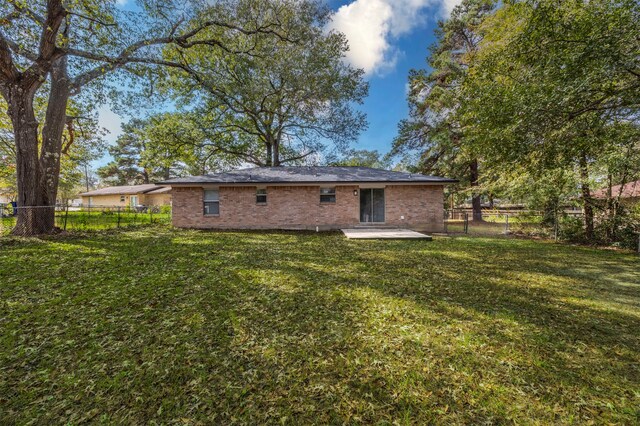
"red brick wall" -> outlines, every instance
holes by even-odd
[[[391,225],[438,232],[444,231],[444,195],[442,186],[423,186],[396,185],[385,187],[385,223]]]
[[[319,186],[267,186],[267,205],[256,204],[256,187],[219,187],[220,211],[219,216],[204,216],[203,211],[203,189],[198,187],[186,188],[176,187],[172,189],[172,213],[174,226],[190,228],[204,228],[297,229],[315,229],[317,225],[322,230],[359,225],[359,196],[354,196],[353,192],[359,186],[336,186],[336,203],[320,203]],[[386,224],[435,231],[443,230],[443,186],[404,186],[396,185],[385,187],[386,205]]]

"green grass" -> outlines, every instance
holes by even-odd
[[[637,424],[640,420],[640,258],[633,254],[506,238],[437,238],[433,241],[353,241],[336,234],[183,231],[158,226],[44,240],[0,239],[0,423],[249,424]]]
[[[141,213],[129,210],[119,212],[114,208],[73,211],[56,210],[55,215],[55,222],[56,226],[67,231],[99,231],[108,229],[119,228],[143,225],[148,225],[152,223],[170,223],[171,219],[171,213],[151,213],[147,212]],[[0,235],[10,233],[16,222],[16,216],[3,216],[0,221]]]

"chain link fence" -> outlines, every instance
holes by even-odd
[[[95,231],[161,223],[169,224],[171,220],[171,206],[143,206],[133,207],[111,206],[86,206],[82,207],[60,206],[41,206],[19,207],[9,204],[0,204],[0,236],[10,234],[14,232],[21,235],[29,235],[40,234],[45,229],[51,229],[51,220],[57,231]]]
[[[542,212],[532,211],[483,211],[480,217],[474,217],[473,211],[465,209],[458,210],[446,210],[444,220],[446,234],[462,234],[480,236],[498,236],[511,235],[544,238],[570,242],[591,243],[582,239],[584,232],[584,214],[580,211],[565,211],[551,217],[545,216]],[[631,224],[618,229],[617,242],[604,243],[625,248],[640,251],[640,224]],[[596,234],[604,225],[596,221]]]
[[[513,233],[532,234],[543,234],[549,236],[553,231],[545,221],[542,213],[533,211],[483,211],[479,217],[474,217],[471,210],[459,209],[461,210],[449,210],[445,211],[445,229],[447,233],[454,234],[461,234],[493,236],[515,234]]]
[[[111,206],[87,206],[81,207],[57,206],[18,207],[11,204],[0,204],[0,236],[5,236],[13,233],[19,235],[36,235],[48,232],[53,229],[59,232],[70,231],[96,231],[153,224],[171,224],[171,206],[141,206],[133,207]],[[558,241],[567,241],[592,243],[588,241],[580,241],[579,237],[583,229],[583,212],[567,211],[550,218],[541,212],[531,211],[483,211],[480,217],[475,217],[470,209],[445,210],[444,217],[445,232],[452,235],[497,236],[514,235],[554,239]],[[640,224],[625,228],[626,234],[619,235],[616,244],[621,247],[640,251]]]
[[[447,233],[492,236],[516,234],[516,235],[545,237],[560,240],[566,237],[569,230],[573,231],[575,224],[583,222],[583,213],[578,211],[563,212],[555,217],[550,218],[545,216],[542,212],[521,210],[507,211],[483,211],[479,217],[474,217],[472,210],[460,209],[462,210],[445,210],[445,228]]]

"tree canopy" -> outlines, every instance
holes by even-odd
[[[162,57],[161,47],[173,44],[181,54],[199,46],[220,50],[232,55],[252,55],[251,46],[228,45],[231,41],[255,35],[264,35],[291,42],[279,23],[282,8],[292,2],[283,0],[225,0],[212,3],[204,1],[165,1],[141,0],[135,12],[120,9],[114,1],[98,2],[81,1],[43,0],[28,2],[9,0],[0,4],[0,93],[6,102],[16,150],[16,167],[19,213],[14,233],[25,235],[48,233],[54,230],[54,208],[34,209],[29,206],[54,206],[59,183],[62,141],[69,98],[90,91],[94,102],[110,87],[105,81],[126,74],[144,77],[144,81],[152,82],[159,67],[190,68],[179,57],[172,61]],[[44,119],[38,120],[34,111],[34,101],[37,94],[43,91],[46,82],[48,86]],[[241,27],[235,18],[240,12],[244,18]],[[126,85],[127,79],[123,79],[118,85]]]
[[[419,157],[418,170],[430,174],[452,175],[460,177],[464,185],[472,186],[471,196],[474,209],[474,218],[481,220],[480,192],[478,192],[480,160],[467,141],[467,135],[460,111],[464,104],[466,95],[463,86],[482,38],[479,28],[484,19],[494,11],[495,1],[487,0],[465,0],[454,9],[448,20],[439,21],[436,33],[437,40],[430,48],[428,63],[430,70],[413,70],[409,77],[410,92],[408,98],[410,110],[410,117],[400,123],[398,136],[394,142],[392,155],[418,151]]]
[[[177,97],[185,115],[203,134],[204,138],[198,141],[199,145],[259,166],[277,166],[298,161],[321,150],[329,142],[335,148],[345,150],[367,125],[364,114],[354,108],[354,104],[361,103],[367,94],[368,86],[363,80],[363,71],[352,67],[344,60],[347,46],[344,35],[333,31],[327,32],[328,9],[317,1],[306,0],[302,1],[279,1],[278,23],[295,42],[291,43],[263,34],[244,36],[230,35],[222,41],[233,50],[251,49],[251,55],[238,56],[215,50],[205,45],[197,46],[185,53],[171,47],[165,48],[165,59],[173,61],[180,59],[189,63],[187,73],[190,78],[184,79],[184,69],[170,70],[165,85],[166,90]],[[239,25],[245,25],[253,14],[241,9],[236,16]]]
[[[399,135],[394,145],[394,153],[416,152],[420,155],[419,168],[462,177],[467,161],[478,160],[480,191],[473,189],[473,172],[470,180],[460,179],[463,189],[519,200],[553,215],[565,204],[580,198],[584,212],[584,228],[587,240],[595,242],[595,224],[615,222],[621,209],[614,193],[605,204],[593,202],[591,191],[594,184],[611,185],[640,178],[640,128],[638,120],[640,91],[640,5],[634,0],[601,1],[510,0],[499,4],[478,0],[464,0],[438,28],[436,44],[431,48],[428,60],[431,70],[413,71],[410,76],[410,117],[401,123]],[[611,236],[615,226],[606,232]]]

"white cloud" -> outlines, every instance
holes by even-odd
[[[349,42],[350,49],[346,56],[349,62],[359,68],[363,68],[367,74],[381,73],[394,67],[399,52],[393,45],[394,40],[403,35],[408,33],[427,19],[424,12],[427,7],[431,6],[441,14],[446,16],[460,0],[355,0],[350,3],[339,8],[334,14],[330,27],[345,34]]]
[[[392,7],[384,0],[357,0],[349,4],[340,7],[334,15],[330,27],[346,34],[349,44],[348,60],[355,66],[364,70],[369,73],[390,62],[388,55],[390,48],[388,37],[390,30],[390,22],[393,14]]]
[[[455,6],[456,6],[461,3],[461,0],[443,0],[442,2],[442,6],[447,16],[451,13]]]

